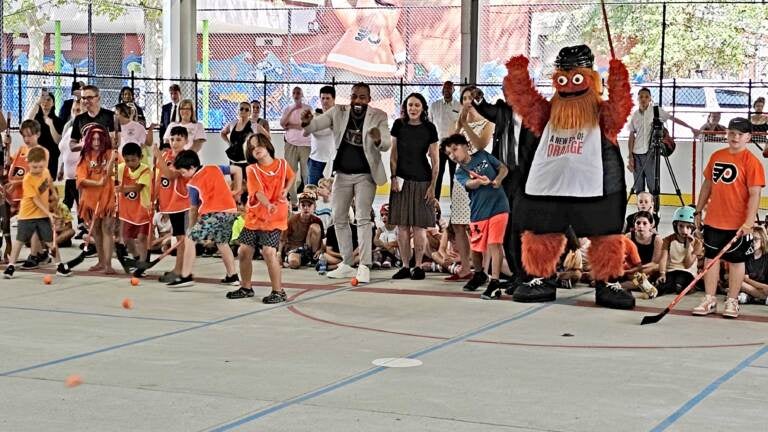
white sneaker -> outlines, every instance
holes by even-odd
[[[342,279],[351,278],[356,275],[356,270],[342,262],[336,269],[327,273],[327,277],[337,279]]]
[[[746,304],[751,302],[751,296],[744,292],[740,292],[737,298],[739,304]]]
[[[370,272],[368,267],[364,265],[360,264],[358,267],[356,278],[359,284],[360,283],[369,283],[370,281]]]

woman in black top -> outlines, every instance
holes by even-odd
[[[136,104],[135,100],[135,96],[132,88],[127,86],[126,86],[121,89],[118,101],[118,103],[124,103],[128,105],[135,110],[136,117],[134,120],[146,126],[146,121],[144,113],[142,108]]]
[[[58,174],[59,160],[60,155],[59,144],[64,126],[64,122],[62,122],[56,114],[54,109],[55,103],[54,95],[43,90],[39,100],[30,110],[27,117],[36,120],[40,125],[40,136],[37,142],[48,151],[49,155],[48,168],[51,178],[56,179]]]
[[[398,245],[404,267],[392,277],[396,279],[410,278],[416,280],[424,279],[425,275],[421,267],[426,245],[426,229],[435,226],[435,197],[434,192],[439,168],[438,159],[438,137],[436,127],[428,119],[426,99],[420,93],[413,93],[407,96],[402,104],[401,117],[394,122],[391,132],[392,141],[390,162],[392,177],[389,222],[398,226]],[[411,260],[411,233],[413,237],[415,265],[412,270],[408,267]]]
[[[245,153],[245,143],[248,136],[254,132],[254,129],[250,118],[251,112],[251,105],[247,102],[240,102],[238,117],[223,128],[220,133],[223,140],[228,143],[228,147],[225,152],[230,161],[230,165],[239,166],[244,173],[248,164]],[[245,193],[243,198],[247,200],[247,193]]]

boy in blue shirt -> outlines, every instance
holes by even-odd
[[[483,269],[483,253],[489,254],[491,262],[491,280],[480,298],[488,300],[501,297],[501,289],[499,279],[502,263],[502,247],[510,209],[507,197],[500,185],[508,173],[508,168],[488,152],[481,150],[470,155],[469,143],[465,137],[457,134],[447,137],[442,144],[457,164],[456,180],[467,189],[470,199],[470,239],[473,265],[475,270],[473,277],[464,287],[464,291],[475,291],[489,279]]]

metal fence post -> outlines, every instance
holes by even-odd
[[[399,82],[399,91],[400,95],[399,99],[399,103],[401,106],[403,102],[404,92],[404,83],[403,78],[401,75]]]
[[[131,71],[130,78],[130,86],[134,95],[134,99],[135,97],[135,73],[132,69]],[[136,102],[135,100],[134,102]]]
[[[753,102],[752,101],[752,79],[750,78],[748,82],[748,99],[749,99],[748,103],[748,107],[747,118],[751,118]]]
[[[23,101],[22,96],[22,68],[20,64],[17,67],[17,73],[18,95],[18,112],[17,121],[20,125],[23,113],[23,109],[22,105]]]
[[[262,114],[264,119],[268,122],[267,111],[268,107],[267,102],[267,79],[266,75],[264,75],[263,82],[263,88],[262,109]]]
[[[194,90],[195,112],[196,116],[197,116],[199,108],[198,103],[199,105],[198,89],[199,83],[198,79],[198,75],[199,74],[195,73],[194,78]]]

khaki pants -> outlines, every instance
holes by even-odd
[[[353,197],[355,201],[355,216],[357,221],[358,243],[360,248],[361,264],[370,267],[372,263],[372,227],[371,212],[376,190],[376,185],[370,174],[345,174],[337,172],[333,184],[332,199],[332,205],[334,224],[341,255],[345,264],[352,266],[354,253],[349,217],[349,210]]]
[[[289,192],[292,205],[295,206],[298,204],[297,195],[297,190],[299,179],[306,185],[308,180],[308,167],[307,165],[311,148],[308,146],[297,146],[286,142],[284,145],[284,152],[285,160],[294,172],[294,173],[299,174],[299,167],[300,169],[300,178],[297,174]]]

